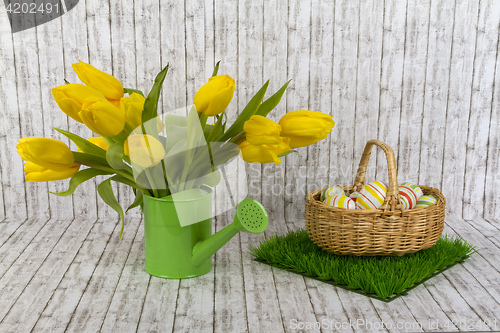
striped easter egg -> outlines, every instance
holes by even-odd
[[[355,191],[353,192],[348,196],[353,200],[356,201],[360,193],[359,191]]]
[[[421,188],[417,185],[413,183],[409,182],[405,182],[398,185],[403,186],[408,186],[413,189],[417,196],[417,200],[418,199],[423,196],[423,192]]]
[[[403,209],[410,209],[414,208],[418,200],[416,192],[410,186],[400,185],[399,188],[399,193],[401,202],[403,205]]]
[[[417,208],[429,206],[434,204],[437,203],[437,199],[433,196],[429,195],[423,195],[417,202],[415,208]]]
[[[378,181],[372,181],[364,186],[360,191],[360,193],[356,201],[356,207],[360,209],[376,209],[380,207],[384,202],[386,196],[387,190],[387,186],[385,183]]]
[[[323,201],[330,197],[332,197],[338,195],[345,195],[345,193],[343,189],[337,186],[331,186],[333,187],[329,187],[322,191],[321,197],[321,201]]]
[[[329,197],[323,202],[327,205],[340,208],[350,209],[354,209],[356,208],[355,203],[352,199],[344,195],[337,195],[332,197]]]

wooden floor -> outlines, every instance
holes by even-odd
[[[273,332],[316,331],[383,332],[456,331],[500,331],[500,221],[473,220],[468,222],[458,218],[447,217],[446,233],[459,235],[482,249],[467,260],[412,290],[409,294],[388,304],[326,284],[253,261],[247,250],[249,244],[257,244],[262,235],[239,234],[214,256],[214,269],[204,276],[185,280],[168,280],[152,277],[143,270],[143,226],[140,220],[128,221],[123,239],[118,241],[119,227],[115,222],[75,220],[71,221],[45,220],[9,221],[0,222],[0,332],[198,332]],[[298,228],[303,225],[271,220],[267,234]]]

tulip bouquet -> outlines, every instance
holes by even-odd
[[[81,61],[72,66],[83,84],[68,82],[52,90],[53,97],[62,111],[76,121],[85,125],[99,136],[86,139],[62,129],[55,129],[70,139],[78,147],[78,151],[73,151],[64,143],[55,139],[31,137],[19,139],[18,153],[26,162],[24,168],[27,181],[36,182],[59,180],[70,178],[68,190],[56,194],[60,196],[71,195],[80,184],[97,176],[110,176],[98,185],[97,190],[103,200],[122,216],[122,232],[124,213],[113,192],[111,182],[119,182],[130,186],[135,194],[135,199],[128,209],[139,206],[143,200],[143,196],[164,197],[175,193],[218,184],[221,178],[218,168],[237,156],[250,163],[281,163],[280,158],[300,147],[307,146],[325,138],[332,130],[334,122],[330,115],[312,111],[293,111],[286,114],[277,123],[266,117],[278,104],[287,87],[288,82],[270,97],[264,100],[269,81],[254,95],[232,124],[227,124],[226,110],[234,94],[235,82],[229,75],[217,75],[219,64],[215,67],[212,77],[196,93],[191,107],[187,108],[186,117],[167,113],[162,120],[156,111],[162,85],[168,70],[168,65],[158,74],[152,87],[147,96],[140,90],[123,87],[118,79]],[[211,124],[206,121],[213,117]]]

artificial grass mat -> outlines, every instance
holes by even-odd
[[[448,236],[442,236],[435,245],[430,248],[402,256],[343,256],[328,254],[310,240],[305,229],[299,229],[283,235],[277,235],[261,240],[259,246],[250,246],[250,252],[258,261],[322,281],[377,299],[387,302],[405,294],[410,290],[422,283],[465,259],[476,251],[474,246],[460,238],[452,238]]]

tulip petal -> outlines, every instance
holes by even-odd
[[[80,80],[88,86],[92,87],[102,93],[106,98],[116,100],[120,100],[124,94],[124,90],[122,85],[119,80],[111,75],[99,70],[91,65],[80,61],[77,63],[72,65]]]

